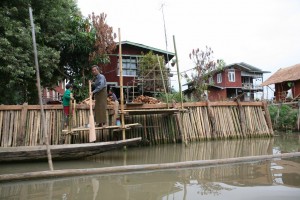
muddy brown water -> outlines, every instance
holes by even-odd
[[[41,199],[129,199],[188,199],[256,199],[273,200],[282,199],[286,200],[293,199],[300,200],[300,157],[286,159],[278,159],[256,162],[193,168],[142,172],[122,174],[114,174],[70,177],[34,180],[7,182],[0,183],[0,199],[30,199],[34,200]],[[81,160],[61,162],[54,162],[54,169],[61,169],[88,168],[141,164],[164,163],[197,160],[204,160],[272,154],[300,151],[300,134],[289,136],[284,136],[269,138],[234,140],[224,140],[195,142],[185,146],[181,144],[171,145],[159,145],[147,147],[138,147],[128,148],[127,151],[119,150],[104,153]],[[0,164],[0,174],[48,170],[48,163],[19,163],[17,164]]]

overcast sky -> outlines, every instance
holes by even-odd
[[[175,36],[176,46],[179,60],[180,72],[194,67],[189,58],[189,54],[193,49],[198,48],[205,50],[206,45],[213,49],[215,59],[223,59],[228,64],[240,62],[245,62],[266,71],[271,71],[272,73],[263,75],[265,80],[280,68],[287,67],[300,63],[300,0],[183,0],[78,0],[78,6],[85,17],[92,13],[99,14],[103,12],[107,14],[107,23],[114,28],[114,32],[118,34],[118,28],[121,28],[121,39],[142,44],[161,49],[166,50],[166,46],[163,16],[161,8],[164,4],[163,9],[166,27],[167,41],[167,51],[174,52],[173,36]]]

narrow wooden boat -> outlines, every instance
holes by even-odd
[[[97,154],[115,149],[125,146],[136,144],[141,141],[141,137],[137,137],[139,138],[135,138],[129,139],[116,141],[104,142],[92,143],[72,144],[54,145],[50,145],[50,149],[53,160],[73,160],[94,155]],[[46,144],[41,146],[32,146],[10,147],[0,147],[0,163],[9,162],[17,162],[32,161],[36,161],[47,160],[47,155]]]

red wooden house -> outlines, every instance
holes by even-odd
[[[51,88],[43,88],[42,93],[42,98],[43,104],[59,104],[61,103],[61,99],[65,91],[65,88],[66,84],[65,80],[63,81],[59,81],[55,87]]]
[[[280,69],[271,76],[264,82],[260,85],[265,86],[275,84],[275,91],[274,95],[277,102],[285,102],[288,94],[288,91],[291,90],[292,98],[291,100],[295,100],[300,99],[300,64],[296,64],[296,65]]]
[[[263,87],[258,85],[254,85],[254,80],[259,80],[261,83],[263,80],[263,73],[271,73],[267,71],[262,71],[261,69],[257,68],[246,63],[240,62],[242,63],[236,63],[228,65],[223,68],[215,73],[209,80],[209,84],[207,93],[208,97],[208,100],[213,101],[236,100],[234,99],[238,98],[242,101],[254,101],[254,94],[257,92],[263,92]],[[193,91],[193,87],[192,84],[187,84],[189,89],[185,91],[185,93],[191,95]]]
[[[138,79],[139,81],[139,60],[143,55],[148,53],[151,51],[156,55],[163,56],[166,63],[172,59],[175,55],[174,53],[163,50],[140,44],[128,41],[121,42],[122,50],[122,56],[123,78],[123,84],[124,94],[127,101],[131,101],[133,97],[133,90],[136,95],[140,95],[138,85],[139,87]],[[113,53],[109,55],[110,59],[110,63],[105,65],[100,66],[101,71],[106,78],[108,84],[110,88],[114,88],[115,93],[119,99],[120,95],[119,68],[119,44],[117,44],[117,47]],[[56,103],[60,103],[61,97],[65,90],[66,81],[62,81],[52,89],[44,88],[43,91],[43,104]],[[151,95],[151,93],[144,91],[146,95]]]
[[[128,101],[132,100],[133,91],[137,92],[141,88],[138,88],[139,82],[138,84],[139,76],[139,60],[143,55],[148,53],[151,51],[156,55],[163,56],[166,63],[172,59],[175,55],[174,53],[163,50],[140,44],[128,41],[121,42],[122,52],[122,58],[123,80],[123,88],[125,89],[124,93],[127,98],[125,99]],[[106,78],[107,84],[115,90],[117,96],[119,97],[120,85],[119,78],[119,44],[117,44],[117,47],[113,53],[109,55],[110,59],[110,63],[106,65],[101,66],[102,72]]]

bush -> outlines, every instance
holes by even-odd
[[[181,102],[180,95],[180,93],[178,92],[172,92],[174,93],[170,93],[164,94],[166,93],[162,93],[156,98],[165,103],[167,102],[167,96],[168,98],[169,103],[172,103],[172,100],[176,100],[174,101],[178,103]],[[183,94],[183,102],[188,102],[188,100]]]
[[[273,105],[269,106],[269,111],[273,126],[274,129],[283,130],[291,130],[295,128],[296,127],[297,119],[297,110],[287,105],[283,105],[279,106],[278,106]]]

